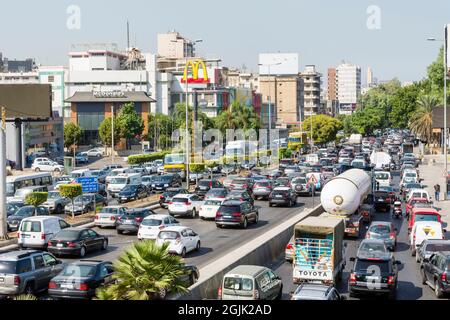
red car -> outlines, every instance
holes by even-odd
[[[410,232],[416,221],[436,221],[442,223],[440,214],[436,209],[432,208],[412,208],[410,218],[408,224],[408,232]]]
[[[425,198],[412,198],[407,202],[406,207],[406,215],[409,216],[410,216],[411,211],[415,204],[420,203],[426,204],[430,204],[429,200]]]

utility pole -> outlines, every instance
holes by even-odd
[[[112,141],[111,146],[111,154],[112,164],[114,164],[114,104],[112,104],[111,107],[111,118],[112,116],[111,125],[111,137]]]
[[[0,201],[0,239],[9,239],[7,231],[6,218],[6,165],[6,108],[1,106],[1,117],[0,140]]]

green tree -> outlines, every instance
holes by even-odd
[[[130,140],[134,138],[140,139],[140,137],[144,129],[144,122],[142,118],[136,112],[135,108],[134,103],[125,103],[121,108],[117,117],[117,121],[120,132],[120,137],[126,139],[127,148],[129,148]]]
[[[351,118],[351,125],[354,130],[361,134],[365,135],[372,134],[375,129],[381,128],[384,121],[385,116],[384,112],[381,108],[375,107],[364,107],[363,109],[359,109],[354,113]]]
[[[97,299],[118,300],[151,300],[160,297],[165,297],[168,292],[175,293],[183,293],[187,291],[187,284],[182,281],[181,277],[185,272],[182,267],[182,259],[178,256],[173,255],[168,252],[168,244],[165,243],[161,246],[156,245],[153,241],[146,241],[134,242],[119,258],[114,264],[115,272],[113,276],[118,282],[105,288],[97,289]]]
[[[176,128],[174,125],[174,121],[172,117],[159,113],[149,115],[149,128],[148,132],[147,139],[155,148],[166,149],[171,146],[171,141],[172,131]]]
[[[69,149],[69,148],[77,146],[81,139],[83,134],[83,129],[82,131],[81,127],[74,123],[70,122],[64,125],[64,146]]]
[[[109,117],[103,120],[99,127],[99,135],[100,139],[105,146],[111,147],[112,141],[112,137],[111,133],[112,127],[112,119],[113,118]],[[118,124],[117,118],[115,116],[114,121],[114,144],[116,145],[119,141],[121,136],[120,135],[120,128]]]
[[[246,130],[253,129],[258,130],[260,127],[260,119],[258,115],[254,112],[252,106],[248,106],[238,102],[234,102],[227,110],[223,111],[214,119],[215,127],[222,131],[225,135],[226,129],[241,129]]]
[[[25,203],[28,205],[34,206],[34,215],[38,214],[37,213],[36,208],[37,210],[37,207],[44,203],[46,200],[47,202],[48,193],[46,192],[34,192],[29,194],[28,194],[25,199]]]
[[[443,97],[444,77],[444,67],[443,63],[444,51],[443,45],[439,51],[438,57],[428,66],[427,71],[428,78],[430,82],[430,92],[427,94],[432,94],[439,97]]]
[[[410,128],[414,133],[418,134],[421,138],[426,140],[429,145],[432,141],[432,114],[433,108],[437,107],[437,99],[432,96],[423,96],[418,99],[416,112],[413,115],[410,122]]]
[[[330,142],[335,141],[337,132],[343,128],[342,123],[338,119],[325,115],[313,115],[311,121],[311,117],[307,117],[304,121],[302,125],[302,130],[306,132],[308,136],[308,139],[311,139],[311,122],[312,122],[313,139],[315,143],[322,144]]]
[[[72,206],[72,218],[76,217],[75,216],[73,209],[74,199],[79,196],[82,195],[82,188],[81,184],[71,183],[73,184],[63,184],[59,186],[59,190],[60,194],[63,198],[67,198],[71,200]]]
[[[416,102],[421,91],[421,87],[419,83],[415,83],[401,88],[390,98],[391,110],[388,117],[392,128],[406,128],[408,124],[411,117],[415,111],[416,107]]]

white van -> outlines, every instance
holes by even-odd
[[[408,201],[412,198],[422,198],[427,199],[430,201],[432,200],[427,190],[421,189],[411,189],[407,195],[406,200],[406,202],[410,202]]]
[[[61,218],[54,216],[34,216],[23,219],[20,224],[17,235],[18,239],[18,243],[21,248],[33,248],[46,249],[48,241],[52,239],[57,233],[63,229],[70,227],[70,225]]]
[[[70,177],[73,180],[71,181],[75,181],[78,178],[91,177],[92,175],[90,169],[78,169],[80,170],[75,170],[71,172]]]
[[[376,182],[378,182],[380,187],[385,186],[387,187],[390,186],[391,182],[391,176],[390,172],[384,171],[377,171],[374,173]]]
[[[319,158],[318,154],[310,154],[306,155],[306,163],[313,164],[317,164],[319,162]]]
[[[107,189],[108,193],[113,197],[116,197],[125,186],[130,185],[141,185],[142,183],[142,178],[141,174],[137,173],[123,173],[111,178],[108,184]]]
[[[436,221],[419,221],[415,222],[410,234],[410,246],[413,257],[415,255],[417,250],[420,246],[424,240],[437,239],[441,240],[446,238],[444,236],[446,230],[443,230],[441,223]]]
[[[130,173],[130,169],[128,168],[117,168],[112,170],[111,170],[105,179],[106,184],[108,185],[112,179],[120,174]]]

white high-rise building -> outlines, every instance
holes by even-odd
[[[351,114],[355,109],[359,98],[361,94],[361,68],[355,65],[347,63],[343,63],[336,68],[337,86],[337,97],[340,104],[340,114]]]
[[[374,82],[373,76],[373,72],[371,67],[368,67],[367,70],[367,75],[366,75],[367,77],[366,82],[367,80],[367,87],[371,87]]]

